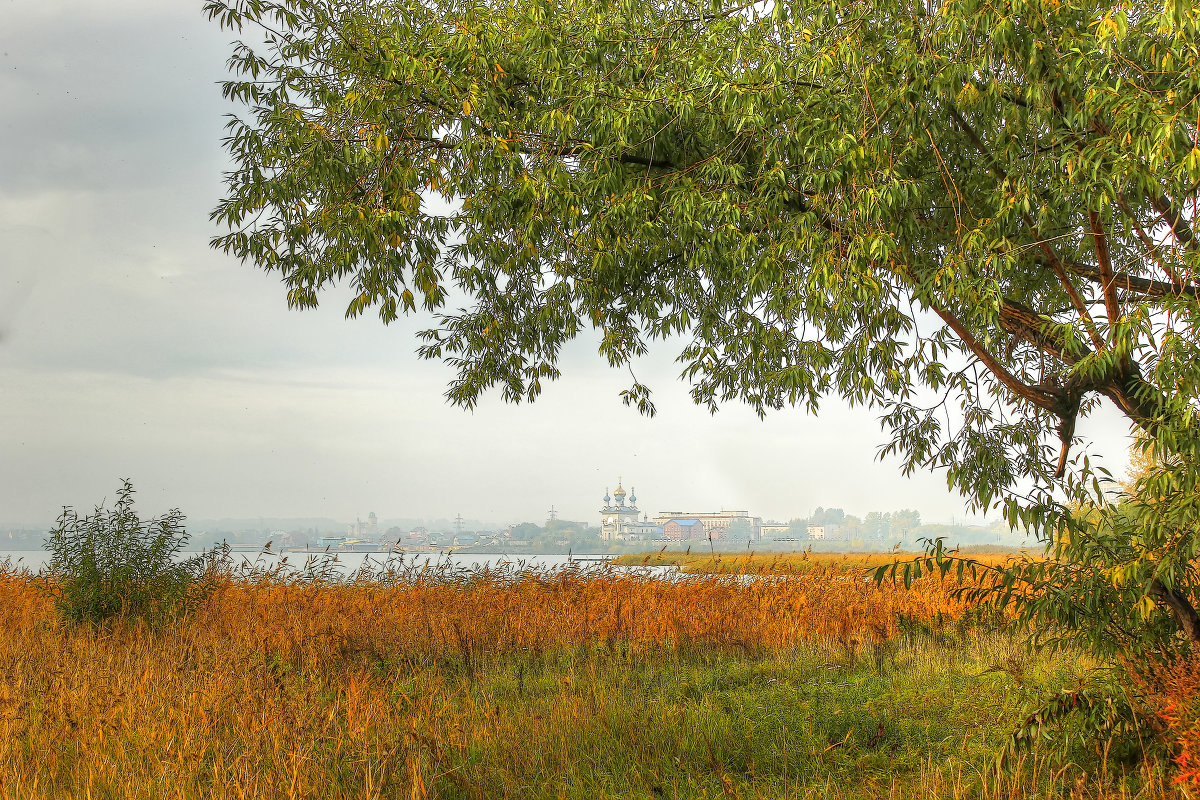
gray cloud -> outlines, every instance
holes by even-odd
[[[166,2],[133,4],[9,4],[0,43],[0,102],[6,110],[0,121],[0,133],[7,145],[0,152],[0,171],[7,191],[38,190],[48,185],[106,191],[118,187],[169,187],[181,175],[212,169],[219,156],[214,145],[221,135],[223,106],[216,82],[222,78],[224,43],[228,37],[202,21],[197,5]]]

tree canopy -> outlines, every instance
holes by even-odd
[[[882,452],[899,456],[904,470],[944,469],[950,484],[983,508],[1002,503],[1013,523],[1060,525],[1067,500],[1101,502],[1100,472],[1071,451],[1077,419],[1109,401],[1182,465],[1195,465],[1200,353],[1196,327],[1200,245],[1193,227],[1200,177],[1197,11],[1181,0],[1147,4],[1121,0],[781,0],[771,3],[605,0],[209,0],[207,14],[243,37],[235,43],[224,95],[245,106],[229,123],[227,195],[212,216],[228,229],[213,244],[283,278],[291,306],[309,308],[335,283],[354,287],[347,314],[377,313],[385,323],[420,307],[436,316],[419,352],[457,367],[448,398],[468,407],[492,387],[510,401],[533,400],[554,377],[561,346],[589,328],[600,332],[600,354],[615,366],[631,362],[657,340],[681,343],[680,370],[698,404],[743,400],[761,413],[791,405],[813,410],[830,394],[879,409],[886,434]],[[1183,561],[1147,562],[1135,585],[1177,593],[1192,584],[1181,567],[1198,552],[1195,536],[1162,542]],[[623,399],[653,414],[650,389],[635,380]]]

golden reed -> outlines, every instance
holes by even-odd
[[[767,650],[823,641],[853,646],[894,636],[902,617],[925,622],[958,618],[963,610],[939,581],[920,580],[912,590],[866,582],[862,573],[824,567],[789,576],[687,576],[661,581],[617,570],[531,575],[496,572],[452,579],[415,572],[400,580],[343,585],[273,579],[223,580],[191,617],[155,627],[128,621],[97,627],[61,624],[37,577],[0,573],[0,798],[77,797],[161,798],[166,797],[423,797],[436,795],[433,786],[456,787],[455,796],[479,796],[504,758],[496,748],[518,747],[520,724],[523,710],[461,688],[462,675],[504,667],[505,654],[554,652],[566,648],[614,646],[625,654],[667,655],[693,649]],[[574,705],[609,701],[575,695],[568,686],[555,712],[538,721],[547,741],[560,741],[581,723]]]

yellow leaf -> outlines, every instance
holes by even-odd
[[[1154,611],[1155,605],[1153,600],[1148,596],[1144,596],[1139,601],[1137,605],[1137,609],[1143,619],[1148,619]]]

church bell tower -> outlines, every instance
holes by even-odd
[[[639,510],[636,505],[636,494],[632,492],[627,495],[619,477],[617,490],[610,496],[607,489],[603,499],[604,503],[600,510],[601,516],[601,537],[603,541],[620,541],[627,538],[626,530],[627,526],[638,521]],[[629,503],[625,504],[628,496]]]

